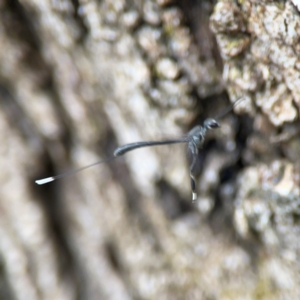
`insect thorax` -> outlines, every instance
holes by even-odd
[[[198,148],[202,145],[204,141],[204,137],[206,132],[206,128],[203,127],[199,125],[195,127],[189,132],[190,141],[191,140],[197,147]]]

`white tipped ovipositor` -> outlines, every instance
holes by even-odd
[[[35,181],[36,184],[41,185],[51,182],[55,180],[53,177],[49,177],[47,178],[46,178],[38,180]]]
[[[197,193],[193,192],[192,195],[192,200],[193,202],[197,200]]]

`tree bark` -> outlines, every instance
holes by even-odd
[[[300,25],[299,8],[296,1],[220,1],[213,3],[209,1],[135,0],[81,0],[9,1],[1,0],[0,5],[0,128],[1,138],[0,241],[1,273],[0,297],[4,299],[272,299],[299,299],[299,205],[300,201],[299,180],[299,112],[300,102],[299,47]],[[37,179],[55,175],[112,157],[117,146],[132,142],[162,139],[166,136],[179,137],[208,117],[215,117],[241,96],[243,100],[221,119],[221,128],[210,133],[198,156],[197,201],[192,204],[189,180],[189,168],[184,146],[175,145],[137,150],[124,156],[40,187],[33,182]]]

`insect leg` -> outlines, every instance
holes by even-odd
[[[192,196],[192,200],[193,202],[197,199],[196,184],[194,173],[194,169],[196,164],[198,152],[198,149],[194,142],[189,142],[188,147],[191,153],[192,157],[192,162],[190,166],[190,174],[191,182]]]

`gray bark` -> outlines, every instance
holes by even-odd
[[[0,298],[5,299],[270,299],[299,299],[299,177],[299,124],[298,119],[300,103],[299,56],[300,17],[297,1],[247,1],[238,3],[233,1],[184,1],[177,3],[168,0],[146,1],[105,0],[101,1],[84,0],[9,1],[1,0],[0,5],[0,133],[1,137],[0,242],[1,273]],[[228,107],[227,96],[233,102],[240,97],[246,98],[221,120],[222,127],[210,134],[199,156],[198,199],[195,205],[191,203],[188,161],[183,146],[158,147],[140,150],[113,161],[43,186],[34,185],[34,180],[68,171],[110,157],[118,145],[141,140],[155,140],[166,136],[180,136],[207,117],[212,117]]]

